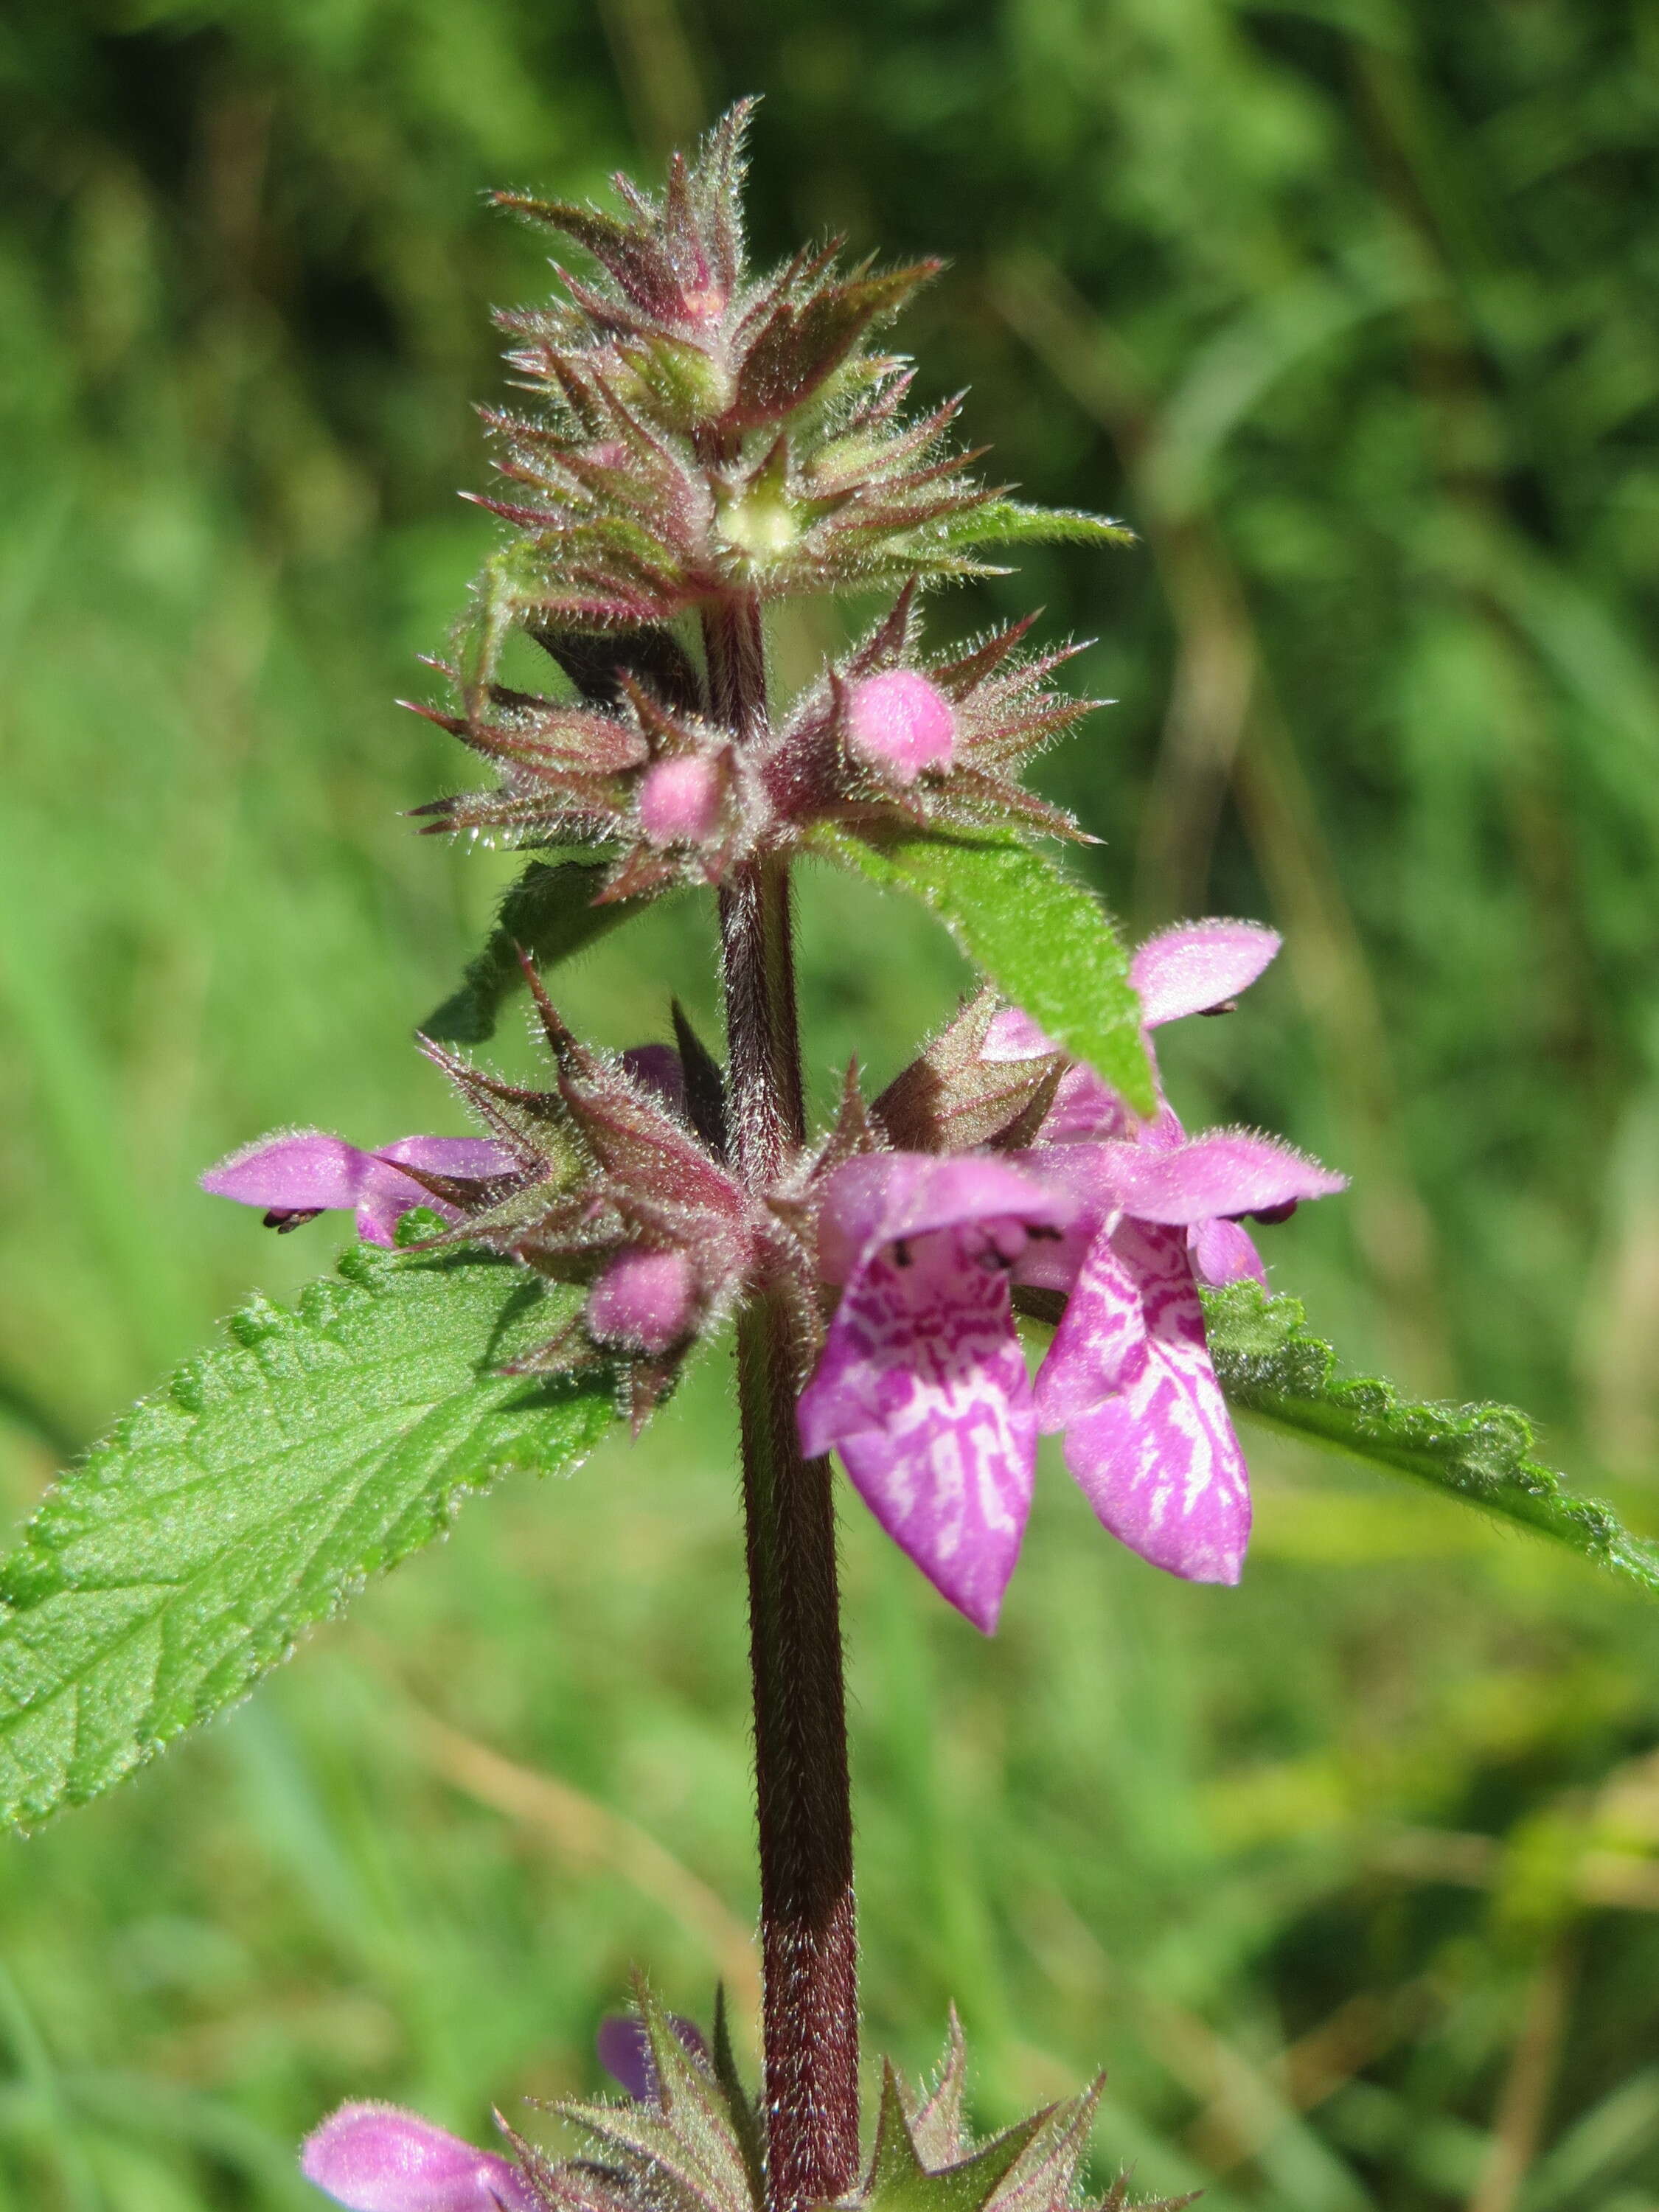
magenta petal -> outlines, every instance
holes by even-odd
[[[479,2150],[411,2112],[384,2104],[353,2103],[343,2107],[307,2138],[301,2151],[301,2170],[310,2181],[351,2212],[537,2212],[534,2197],[519,2170],[503,2157]]]
[[[1196,1275],[1206,1285],[1218,1287],[1249,1278],[1267,1287],[1267,1273],[1253,1240],[1237,1223],[1222,1218],[1196,1223],[1188,1231],[1189,1252]]]
[[[1079,1063],[1066,1068],[1042,1127],[1043,1143],[1054,1145],[1115,1139],[1128,1135],[1135,1127],[1134,1117],[1120,1097],[1090,1067]]]
[[[1282,940],[1275,931],[1243,921],[1210,920],[1179,925],[1151,939],[1139,949],[1131,963],[1131,980],[1140,998],[1144,1024],[1150,1027],[1223,1006],[1258,978],[1279,951]]]
[[[845,732],[850,750],[887,771],[896,781],[909,786],[927,769],[948,765],[956,746],[956,720],[951,702],[920,672],[902,668],[887,670],[854,682],[846,691]]]
[[[1097,1407],[1136,1371],[1146,1353],[1147,1334],[1139,1284],[1116,1254],[1110,1234],[1103,1231],[1095,1237],[1078,1271],[1066,1309],[1036,1381],[1035,1402],[1040,1429],[1052,1434]]]
[[[1043,1289],[1066,1293],[1071,1290],[1099,1225],[1099,1214],[1085,1211],[1058,1235],[1030,1240],[1012,1267],[1011,1280],[1018,1287]]]
[[[1238,1581],[1251,1522],[1247,1469],[1207,1352],[1200,1307],[1182,1236],[1172,1230],[1125,1222],[1115,1234],[1118,1256],[1139,1285],[1149,1331],[1146,1358],[1120,1390],[1067,1426],[1065,1460],[1104,1527],[1142,1557],[1184,1579],[1230,1583]]]
[[[270,1211],[301,1212],[355,1206],[373,1157],[337,1137],[312,1130],[258,1142],[230,1156],[200,1176],[201,1188],[208,1193]]]
[[[831,1282],[845,1280],[858,1261],[877,1247],[961,1224],[1004,1218],[1040,1226],[1062,1226],[1077,1209],[1072,1200],[1028,1174],[995,1160],[975,1156],[937,1157],[912,1152],[866,1155],[848,1162],[827,1178],[821,1207],[819,1231],[821,1272]]]
[[[1237,1130],[1209,1133],[1167,1148],[1153,1144],[1111,1143],[1072,1149],[1078,1171],[1093,1176],[1100,1201],[1140,1219],[1183,1226],[1219,1216],[1235,1216],[1335,1194],[1346,1188],[1347,1180],[1275,1140]]]
[[[446,1218],[453,1218],[453,1211],[425,1190],[422,1187],[384,1162],[372,1158],[359,1194],[356,1219],[358,1234],[365,1241],[387,1249],[395,1245],[397,1224],[404,1214],[418,1207],[427,1207]]]
[[[980,1060],[988,1063],[1012,1063],[1047,1057],[1062,1049],[1024,1009],[1014,1006],[1001,1006],[990,1020],[980,1049]]]
[[[418,1206],[428,1206],[448,1219],[454,1212],[429,1195],[420,1184],[397,1171],[399,1161],[433,1173],[477,1178],[502,1173],[513,1164],[502,1148],[483,1139],[410,1136],[370,1153],[322,1132],[302,1132],[258,1143],[228,1158],[200,1177],[205,1191],[280,1214],[353,1207],[359,1233],[367,1241],[390,1247],[400,1216]]]
[[[601,2022],[597,2037],[597,2052],[601,2063],[629,2096],[641,2103],[656,2102],[657,2092],[655,2069],[647,2030],[640,2021],[631,2016],[609,2015]],[[668,2020],[676,2037],[692,2057],[707,2063],[708,2057],[708,2044],[696,2024],[684,2016],[671,2014]]]
[[[653,1042],[625,1049],[621,1055],[623,1069],[636,1082],[677,1113],[684,1112],[686,1094],[684,1063],[678,1050],[666,1043]]]
[[[1089,1066],[1074,1061],[1066,1068],[1042,1128],[1045,1144],[1106,1139],[1127,1134],[1134,1121],[1121,1100]],[[998,1064],[1019,1062],[1046,1057],[1061,1049],[1021,1007],[1010,1006],[1000,1009],[990,1021],[980,1053],[981,1062]]]
[[[481,1180],[508,1173],[516,1165],[513,1156],[505,1147],[488,1139],[414,1135],[376,1149],[374,1157],[386,1163],[409,1164],[425,1171],[449,1176]]]
[[[990,1240],[968,1227],[922,1235],[899,1250],[879,1249],[852,1277],[835,1316],[819,1364],[799,1404],[802,1447],[813,1456],[836,1446],[854,1485],[882,1525],[948,1601],[983,1632],[992,1632],[1019,1550],[1031,1494],[1037,1429],[1024,1358],[1012,1319],[1006,1274],[988,1249]]]
[[[639,823],[647,842],[660,848],[684,842],[701,843],[718,827],[726,785],[726,769],[721,760],[694,754],[662,757],[647,768],[638,786]]]
[[[386,1248],[395,1244],[397,1225],[404,1214],[417,1207],[427,1207],[447,1221],[459,1218],[457,1210],[410,1177],[399,1174],[394,1163],[403,1163],[432,1174],[479,1180],[508,1172],[515,1163],[505,1148],[488,1140],[416,1135],[398,1140],[376,1151],[363,1177],[356,1209],[356,1226],[364,1240]]]

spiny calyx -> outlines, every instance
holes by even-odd
[[[502,2124],[538,2204],[557,2212],[769,2212],[762,2111],[742,2082],[732,2051],[723,2003],[717,2000],[711,2048],[679,2031],[641,1980],[636,1984],[637,2008],[650,2057],[648,2095],[620,2104],[564,2101],[547,2108],[581,2130],[593,2146],[592,2158],[556,2163]],[[1087,2199],[1079,2191],[1102,2086],[1099,2080],[1076,2098],[1046,2108],[983,2142],[975,2141],[965,2124],[966,2049],[953,2011],[943,2063],[930,2089],[913,2094],[890,2063],[884,2065],[881,2100],[868,2167],[856,2190],[836,2201],[836,2212],[1121,2212],[1129,2203],[1127,2177],[1121,2176],[1103,2197]],[[1191,2198],[1144,2201],[1139,2212],[1176,2212]]]
[[[416,810],[428,833],[479,834],[533,848],[588,845],[611,856],[598,902],[647,897],[675,884],[717,884],[758,854],[792,852],[822,823],[866,832],[993,829],[1012,822],[1069,838],[1081,836],[1073,817],[1024,788],[1019,775],[1035,754],[1088,714],[1091,703],[1054,689],[1049,679],[1076,647],[1029,656],[1019,650],[1031,622],[1027,618],[941,657],[924,651],[913,582],[870,632],[806,688],[784,716],[739,738],[699,707],[700,679],[688,661],[665,698],[661,660],[648,677],[620,662],[599,675],[599,655],[587,655],[583,671],[607,703],[572,702],[489,682],[465,714],[405,702],[496,767],[495,787],[442,798]],[[459,684],[454,667],[433,663]]]

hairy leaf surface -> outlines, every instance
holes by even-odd
[[[886,836],[878,842],[834,831],[817,834],[814,848],[883,886],[907,891],[939,915],[961,945],[1007,999],[1024,1008],[1069,1053],[1089,1062],[1142,1114],[1155,1109],[1154,1084],[1140,1030],[1139,1001],[1129,981],[1127,956],[1108,916],[1094,896],[1019,838],[1006,834]]]
[[[1125,546],[1135,543],[1135,532],[1120,520],[1080,510],[1038,507],[1001,497],[993,497],[936,526],[936,533],[953,548],[970,545],[1069,543]]]
[[[518,954],[520,946],[544,966],[553,966],[588,947],[641,908],[644,900],[619,900],[596,906],[592,902],[608,874],[606,866],[583,860],[553,864],[533,862],[505,896],[496,921],[482,951],[467,966],[460,986],[422,1025],[426,1034],[441,1042],[468,1045],[483,1042],[494,1034],[501,1004],[523,981]]]
[[[1458,1407],[1406,1398],[1390,1382],[1375,1378],[1338,1379],[1334,1348],[1307,1328],[1303,1304],[1291,1297],[1268,1297],[1254,1281],[1204,1292],[1207,1334],[1215,1368],[1231,1405],[1290,1433],[1348,1452],[1372,1464],[1414,1477],[1486,1512],[1543,1534],[1653,1595],[1659,1595],[1659,1552],[1630,1534],[1609,1508],[1575,1493],[1561,1476],[1534,1457],[1534,1433],[1527,1418],[1513,1407],[1488,1404]]]
[[[0,1820],[27,1823],[100,1793],[186,1728],[232,1702],[363,1581],[441,1534],[465,1496],[507,1468],[567,1470],[602,1437],[615,1415],[608,1378],[533,1382],[494,1371],[555,1331],[571,1297],[503,1261],[383,1254],[359,1247],[343,1255],[337,1277],[308,1285],[293,1311],[258,1297],[228,1323],[228,1340],[188,1362],[54,1487],[0,1571]]]

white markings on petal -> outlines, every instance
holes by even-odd
[[[1073,1413],[1066,1434],[1065,1462],[1107,1528],[1147,1560],[1187,1579],[1233,1583],[1238,1579],[1251,1522],[1248,1473],[1207,1350],[1202,1313],[1182,1231],[1127,1220],[1111,1235],[1115,1256],[1139,1286],[1146,1332],[1144,1356],[1130,1362],[1121,1385],[1090,1412]]]
[[[1037,1430],[1030,1384],[1010,1309],[1006,1261],[1023,1234],[1017,1224],[994,1222],[928,1233],[877,1251],[849,1279],[817,1370],[799,1403],[802,1443],[810,1454],[837,1447],[850,1477],[884,1528],[951,1603],[986,1633],[995,1626],[1004,1590],[1017,1559],[1030,1500]]]
[[[1039,1425],[1044,1433],[1054,1433],[1076,1417],[1088,1413],[1128,1380],[1144,1360],[1148,1337],[1140,1285],[1119,1258],[1109,1231],[1095,1236],[1077,1272],[1065,1310],[1037,1377],[1035,1397]]]

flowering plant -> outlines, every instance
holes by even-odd
[[[1029,653],[1027,623],[941,651],[923,633],[925,592],[988,569],[984,548],[1050,538],[1116,544],[1121,525],[1028,506],[979,480],[951,438],[957,404],[908,416],[909,367],[876,337],[934,267],[843,269],[832,246],[756,276],[742,248],[742,107],[651,198],[619,179],[623,212],[501,196],[588,257],[545,309],[503,318],[532,409],[492,412],[509,538],[484,568],[427,714],[487,763],[495,781],[420,807],[427,831],[505,842],[532,853],[489,942],[422,1037],[481,1132],[359,1146],[313,1130],[264,1139],[203,1177],[287,1233],[331,1208],[352,1212],[362,1242],[289,1312],[258,1301],[57,1486],[0,1571],[0,1806],[19,1824],[93,1796],[244,1689],[362,1580],[441,1532],[463,1497],[507,1467],[571,1467],[621,1419],[639,1428],[703,1346],[734,1339],[739,1389],[762,1893],[763,2090],[757,2103],[740,2082],[719,2007],[711,2040],[663,2015],[646,1988],[605,2052],[627,2101],[568,2108],[597,2155],[558,2165],[508,2130],[512,2157],[459,2144],[413,2114],[349,2105],[310,2139],[307,2174],[356,2212],[662,2205],[699,2212],[835,2202],[998,2212],[1069,2203],[1095,2109],[1092,2091],[979,2145],[965,2131],[961,2036],[926,2095],[884,2076],[872,2148],[861,2151],[853,1857],[830,1454],[883,1527],[951,1606],[990,1633],[1020,1550],[1041,1432],[1060,1433],[1065,1462],[1108,1532],[1158,1569],[1203,1583],[1237,1580],[1249,1536],[1249,1483],[1232,1408],[1440,1486],[1659,1589],[1659,1562],[1533,1458],[1526,1422],[1504,1408],[1417,1406],[1378,1382],[1342,1382],[1292,1299],[1273,1296],[1249,1231],[1341,1188],[1344,1179],[1273,1138],[1236,1128],[1188,1134],[1163,1093],[1152,1032],[1175,1018],[1227,1012],[1279,949],[1272,930],[1234,920],[1182,923],[1127,953],[1098,903],[1037,842],[1085,833],[1019,781],[1028,758],[1085,711],[1053,682],[1065,652]],[[831,1125],[808,1128],[793,981],[790,870],[804,861],[848,869],[935,912],[984,975],[983,987],[877,1097],[851,1067]],[[726,1030],[720,1055],[672,1008],[672,1037],[601,1053],[560,1018],[547,980],[562,958],[680,885],[707,888],[718,905]],[[865,636],[784,706],[769,695],[765,609],[812,592],[878,599]],[[522,981],[547,1052],[543,1087],[510,1084],[466,1057]],[[545,656],[545,690],[503,681],[505,647],[521,636]]]

